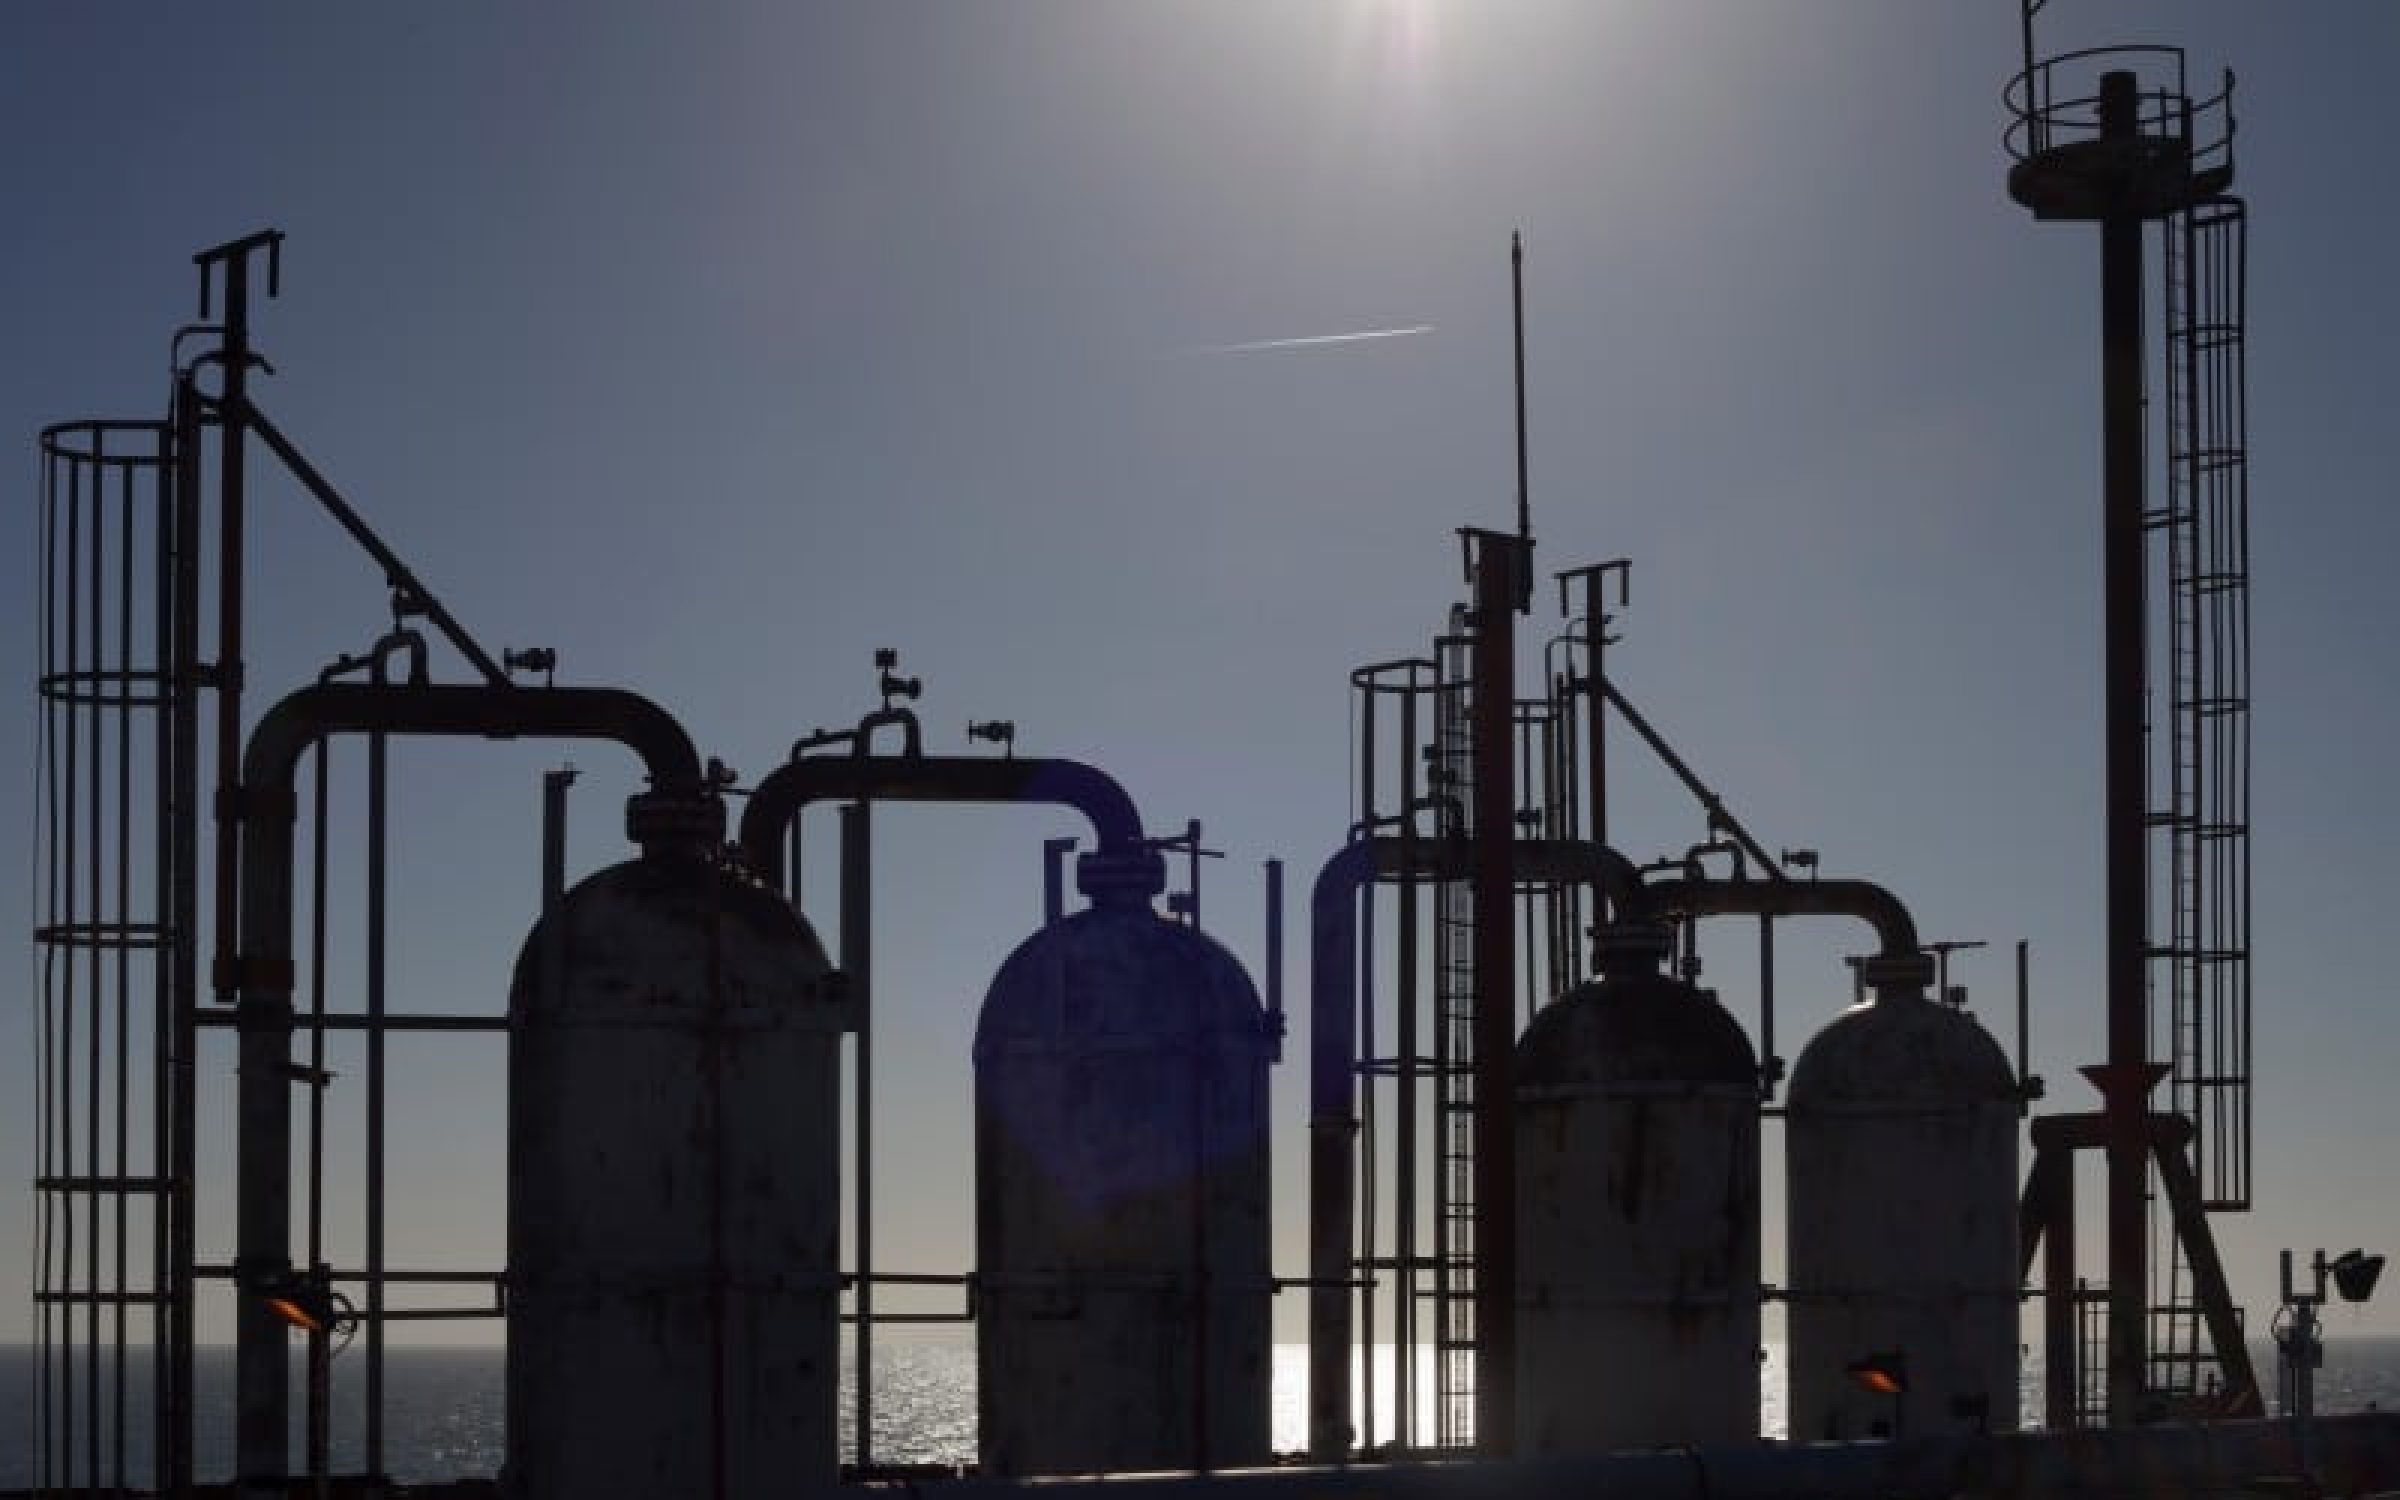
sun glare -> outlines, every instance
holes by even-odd
[[[1437,40],[1443,0],[1352,0],[1348,15],[1346,51],[1354,68],[1386,84],[1412,82],[1421,78],[1431,64]]]

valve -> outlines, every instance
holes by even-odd
[[[894,648],[878,648],[874,654],[874,663],[879,673],[879,688],[885,709],[889,709],[895,696],[912,700],[921,696],[923,681],[919,678],[902,678],[897,675],[898,653]]]
[[[511,673],[543,673],[545,687],[553,686],[557,657],[556,649],[545,647],[504,648],[502,660],[504,668]]]
[[[969,722],[966,733],[969,740],[996,744],[1002,747],[1005,756],[1013,756],[1013,747],[1016,731],[1013,721],[999,720]]]

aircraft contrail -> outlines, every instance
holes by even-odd
[[[1197,354],[1239,354],[1390,339],[1432,332],[1435,325],[1419,324],[1407,326],[1298,337],[1268,339],[1222,345],[1204,346],[1188,351]]]

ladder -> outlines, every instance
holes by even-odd
[[[1474,1050],[1475,985],[1473,897],[1470,881],[1445,879],[1438,888],[1434,932],[1437,1157],[1435,1178],[1436,1444],[1447,1448],[1474,1442],[1477,1349]],[[1473,789],[1470,725],[1471,644],[1460,612],[1454,611],[1451,631],[1438,642],[1434,772],[1437,791],[1455,811],[1444,835],[1469,836]]]
[[[2148,518],[2166,585],[2164,744],[2152,723],[2154,774],[2163,775],[2165,799],[2150,818],[2155,837],[2163,834],[2167,941],[2152,948],[2152,1015],[2164,1029],[2159,1053],[2169,1065],[2167,1107],[2193,1125],[2192,1164],[2208,1212],[2244,1212],[2251,1199],[2251,1082],[2247,476],[2244,345],[2246,208],[2239,198],[2218,195],[2171,216],[2162,225],[2167,496]],[[2155,1308],[2150,1383],[2169,1397],[2199,1398],[2214,1367],[2182,1238],[2172,1235],[2163,1296]]]

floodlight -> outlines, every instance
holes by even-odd
[[[2348,1302],[2364,1302],[2370,1298],[2385,1263],[2385,1255],[2369,1255],[2358,1249],[2354,1249],[2334,1259],[2328,1267],[2340,1296]]]

